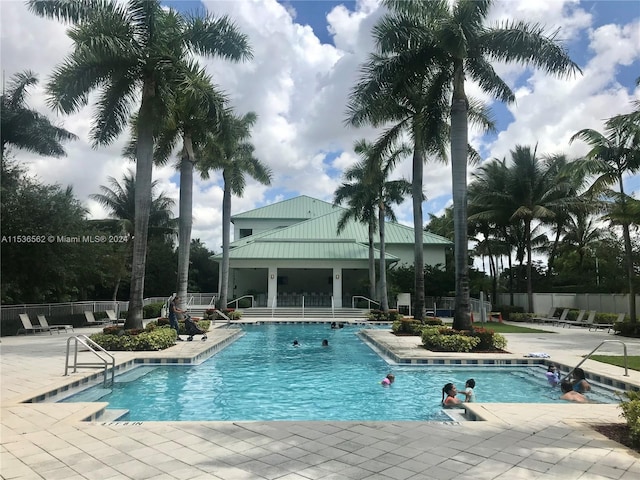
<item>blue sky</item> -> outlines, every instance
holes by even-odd
[[[251,62],[237,65],[218,59],[201,60],[238,112],[255,111],[259,116],[252,136],[257,156],[271,167],[275,176],[269,188],[250,181],[242,198],[232,198],[233,214],[302,194],[330,201],[343,171],[357,161],[351,148],[357,139],[374,140],[378,132],[370,128],[355,129],[344,126],[346,98],[358,75],[358,68],[372,50],[371,28],[383,13],[377,0],[333,1],[222,0],[188,1],[170,1],[164,3],[183,11],[207,10],[216,15],[228,15],[249,38],[255,55]],[[571,157],[582,155],[587,147],[579,142],[567,143],[572,134],[583,128],[602,129],[604,119],[628,111],[640,92],[634,84],[640,73],[640,1],[510,0],[494,2],[489,23],[510,17],[547,26],[548,32],[560,28],[558,36],[585,74],[574,79],[556,79],[539,72],[512,66],[496,65],[496,69],[516,93],[516,104],[507,106],[491,100],[470,83],[468,92],[490,103],[497,120],[498,133],[489,136],[471,130],[470,142],[487,158],[508,156],[514,145],[538,145],[539,153],[565,153]],[[106,213],[88,197],[112,176],[118,178],[133,165],[119,156],[125,135],[108,147],[93,150],[87,141],[92,110],[91,106],[71,116],[57,118],[65,127],[79,135],[80,140],[69,145],[66,159],[42,159],[21,151],[15,155],[43,180],[71,186],[97,219]],[[37,72],[44,81],[69,51],[70,44],[62,24],[32,16],[22,2],[1,2],[2,66],[8,76],[28,68]],[[211,250],[220,250],[222,188],[220,175],[213,171],[209,180],[196,179],[194,198],[194,238],[201,238]],[[432,160],[425,166],[425,221],[430,213],[439,215],[451,200],[450,167]],[[154,169],[154,177],[167,194],[178,200],[178,177],[172,164]],[[34,89],[29,102],[49,115],[42,87]],[[401,223],[412,224],[411,201],[407,201],[395,211]],[[410,159],[399,165],[394,176],[411,178]],[[627,180],[627,189],[639,193],[640,183],[638,176]]]

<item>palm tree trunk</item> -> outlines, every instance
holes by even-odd
[[[368,229],[369,255],[369,282],[370,286],[369,291],[369,299],[376,299],[376,282],[375,263],[374,240],[374,232],[375,226],[373,221],[369,221]]]
[[[417,134],[414,146],[412,173],[412,190],[413,210],[414,232],[414,273],[415,299],[414,318],[421,321],[424,319],[425,311],[424,268],[423,237],[423,214],[422,210],[423,188],[423,168],[424,162]]]
[[[138,130],[136,152],[135,218],[130,296],[127,317],[125,324],[125,329],[143,329],[143,301],[149,219],[151,203],[151,193],[153,161],[153,127],[155,123],[151,106],[152,99],[155,95],[155,83],[148,79],[144,81],[142,99],[137,126]]]
[[[637,318],[635,293],[634,278],[635,278],[633,260],[633,249],[630,234],[629,223],[623,221],[622,225],[623,229],[623,236],[625,248],[625,253],[629,290],[629,305],[630,319],[631,323],[636,323]],[[621,198],[623,205],[622,211],[626,213],[626,204],[624,188],[622,175],[621,174],[617,176],[620,190]]]
[[[451,111],[451,150],[453,203],[454,209],[454,252],[455,274],[455,307],[453,329],[467,330],[471,328],[468,266],[467,213],[467,159],[468,137],[467,99],[464,90],[464,74],[461,64],[457,64],[454,79],[454,88]]]
[[[378,210],[379,222],[380,248],[379,254],[380,256],[380,290],[381,310],[386,313],[389,311],[386,276],[385,241],[385,210],[383,202],[379,202]]]
[[[228,297],[229,265],[230,224],[231,210],[231,180],[227,178],[227,172],[223,171],[224,188],[223,197],[223,207],[222,228],[223,256],[221,270],[220,299],[219,308],[223,310],[227,308]]]
[[[527,219],[525,222],[525,233],[527,253],[527,290],[528,308],[528,312],[533,313],[533,299],[532,276],[532,258],[531,231],[531,221]]]
[[[190,248],[192,225],[192,202],[194,158],[191,138],[189,134],[185,134],[183,140],[184,145],[180,171],[179,239],[178,254],[177,294],[183,301],[187,301],[188,278],[189,268]]]

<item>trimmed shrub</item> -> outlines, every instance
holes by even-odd
[[[161,312],[163,305],[164,307],[164,302],[155,302],[157,303],[152,303],[143,306],[143,318],[147,319],[150,318],[157,318],[161,316]]]
[[[421,335],[422,330],[424,326],[422,325],[420,321],[408,318],[395,321],[392,326],[392,331],[394,334],[417,335]]]
[[[614,326],[613,328],[615,333],[623,336],[634,337],[640,337],[640,323],[631,323],[628,317],[622,322],[614,322]]]
[[[516,322],[530,322],[534,315],[529,313],[520,313],[512,312],[509,317],[509,321]]]
[[[423,324],[429,326],[440,326],[444,325],[442,320],[440,318],[436,317],[428,317],[423,320]]]
[[[472,335],[480,340],[479,344],[473,349],[479,351],[496,350],[503,350],[506,346],[507,343],[506,338],[490,329],[478,327],[473,329]]]
[[[626,419],[629,429],[630,439],[634,447],[640,447],[640,392],[634,391],[628,391],[623,393],[627,400],[621,400],[620,406],[622,410],[622,416]]]
[[[166,327],[161,328],[156,328],[150,331],[130,330],[125,331],[120,329],[116,334],[109,334],[101,333],[90,335],[91,339],[105,349],[111,351],[156,351],[165,349],[175,344],[176,338],[176,333],[174,329]]]
[[[520,306],[502,305],[496,305],[492,307],[493,311],[497,312],[501,312],[503,320],[508,320],[514,321],[511,317],[512,314],[520,314],[524,313],[524,308]]]
[[[479,338],[460,334],[448,334],[444,335],[437,333],[437,330],[425,328],[422,334],[422,341],[425,348],[435,351],[456,352],[469,352],[479,344],[480,340]]]
[[[146,331],[152,331],[157,328],[163,328],[167,327],[171,328],[170,325],[169,319],[165,318],[157,318],[159,319],[148,322],[145,328]],[[204,331],[208,331],[210,327],[210,321],[193,318],[197,326]],[[187,335],[184,320],[178,320],[179,328],[179,335]]]

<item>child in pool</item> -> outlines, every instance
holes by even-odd
[[[576,392],[582,394],[591,390],[590,384],[586,381],[584,369],[580,368],[575,368],[572,374],[573,384],[572,389]]]
[[[381,385],[384,387],[387,387],[391,385],[394,381],[395,380],[395,376],[393,374],[389,374],[381,381]]]
[[[465,398],[464,402],[476,402],[474,390],[475,386],[475,380],[471,378],[466,381],[465,386],[465,390],[459,393],[465,394]]]
[[[549,365],[548,370],[545,375],[549,384],[553,387],[554,387],[560,384],[559,372],[557,371],[557,367],[554,365]]]
[[[457,392],[456,386],[452,383],[447,383],[442,390],[443,395],[442,404],[444,408],[452,408],[458,406],[463,402],[456,398]]]

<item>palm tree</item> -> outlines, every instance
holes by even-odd
[[[379,269],[380,273],[379,296],[371,298],[379,298],[381,310],[387,313],[389,309],[386,279],[385,231],[385,219],[397,220],[392,208],[393,204],[400,204],[411,191],[411,184],[405,180],[399,180],[389,181],[388,178],[395,164],[401,156],[408,154],[409,149],[403,146],[393,151],[388,159],[383,159],[373,145],[364,140],[358,140],[354,146],[354,150],[362,159],[343,174],[346,181],[336,190],[334,201],[339,204],[344,200],[348,200],[350,208],[344,212],[338,224],[338,234],[342,230],[350,218],[367,223],[369,232],[369,269],[370,289],[371,293],[375,287],[375,274],[373,244],[373,235],[377,229],[379,233]],[[377,225],[375,216],[376,208],[378,213]]]
[[[336,190],[334,194],[334,203],[339,205],[346,201],[348,206],[341,215],[337,225],[336,235],[339,235],[346,227],[351,220],[357,221],[367,224],[368,230],[368,256],[369,298],[377,300],[376,285],[374,235],[377,230],[377,223],[375,209],[375,204],[365,179],[366,173],[365,169],[354,166],[343,173],[344,181]]]
[[[109,186],[100,185],[100,194],[92,194],[88,196],[107,209],[110,217],[116,221],[116,229],[130,237],[134,235],[135,215],[135,204],[136,181],[134,173],[130,170],[123,175],[122,183],[113,177],[108,177]],[[174,201],[161,192],[156,196],[154,192],[158,182],[154,181],[151,186],[152,190],[150,211],[148,227],[150,237],[172,235],[175,231],[175,223],[172,212]],[[125,266],[131,260],[132,250],[132,244],[128,243],[126,248],[114,266],[116,274],[113,296],[115,302]]]
[[[180,72],[179,63],[192,54],[219,55],[226,59],[240,60],[251,56],[246,37],[240,33],[228,18],[196,17],[186,18],[174,10],[164,8],[159,0],[130,0],[125,3],[90,0],[69,1],[65,0],[28,0],[29,8],[38,15],[71,23],[69,34],[74,44],[72,52],[55,71],[48,87],[52,106],[65,113],[72,113],[87,104],[90,91],[99,90],[96,113],[90,137],[94,146],[109,144],[118,136],[131,117],[130,112],[140,97],[136,137],[136,211],[130,298],[126,328],[141,328],[148,224],[150,210],[154,136],[154,124],[167,115],[171,91],[177,83]]]
[[[568,74],[581,71],[577,65],[571,61],[566,52],[555,40],[555,34],[545,35],[542,27],[521,22],[506,22],[494,28],[484,25],[492,0],[459,0],[450,6],[448,0],[434,0],[427,2],[399,0],[384,0],[390,12],[376,27],[378,43],[396,51],[396,75],[407,79],[414,78],[426,69],[430,70],[435,82],[451,95],[450,111],[451,125],[450,137],[455,228],[456,302],[453,328],[466,329],[471,327],[467,253],[467,199],[466,176],[467,169],[469,104],[465,89],[465,78],[477,82],[485,92],[505,102],[513,102],[515,97],[512,91],[495,72],[489,61],[515,62],[542,68],[551,74]],[[442,110],[440,96],[431,108]]]
[[[192,224],[193,184],[193,170],[198,161],[194,153],[205,144],[207,137],[217,126],[220,115],[224,108],[225,97],[212,85],[212,79],[194,61],[183,65],[184,75],[178,87],[175,91],[169,114],[160,126],[154,156],[155,164],[165,164],[173,152],[179,138],[183,139],[179,162],[180,176],[178,254],[177,296],[186,302],[188,283]]]
[[[19,149],[30,151],[40,155],[57,157],[64,156],[65,152],[62,145],[62,141],[78,139],[75,135],[64,129],[53,125],[50,120],[36,111],[29,108],[26,102],[27,91],[29,87],[37,84],[38,79],[35,73],[27,70],[13,76],[6,91],[2,93],[0,105],[0,129],[1,147],[0,158],[4,159],[5,149],[9,145]]]
[[[224,186],[223,197],[223,225],[223,256],[221,272],[220,295],[219,305],[220,309],[226,309],[228,297],[229,256],[231,217],[231,194],[242,196],[246,185],[245,175],[247,174],[264,185],[270,185],[272,174],[270,168],[254,156],[254,147],[249,141],[251,134],[251,130],[257,119],[255,112],[250,112],[241,117],[234,115],[231,110],[227,110],[222,113],[217,133],[211,135],[198,156],[201,160],[200,166],[203,178],[207,178],[209,170],[222,170]]]
[[[635,301],[633,249],[630,232],[630,221],[628,208],[630,197],[625,193],[623,180],[625,175],[637,172],[640,168],[640,126],[633,121],[633,114],[629,114],[626,118],[619,116],[613,117],[605,123],[605,134],[592,129],[582,129],[572,137],[571,141],[578,139],[585,141],[591,148],[584,158],[576,162],[587,174],[597,176],[589,191],[593,195],[599,194],[604,199],[613,199],[610,214],[614,213],[610,220],[617,220],[622,227],[625,250],[627,277],[629,292],[629,308],[631,321],[635,323],[637,319]],[[608,188],[617,184],[618,190],[614,191]]]
[[[406,30],[405,19],[387,16],[373,29],[379,52],[370,56],[368,62],[361,68],[361,78],[352,90],[347,108],[347,123],[357,127],[367,124],[388,127],[379,138],[375,148],[383,154],[389,154],[404,133],[408,134],[413,144],[412,178],[413,220],[414,228],[415,318],[421,321],[424,317],[424,254],[422,242],[423,216],[422,212],[424,163],[428,156],[432,156],[443,161],[447,160],[446,141],[449,135],[447,116],[448,89],[443,77],[422,62],[420,68],[408,73],[404,63],[404,54],[414,32]],[[489,131],[494,125],[484,105],[477,102],[472,102],[471,117]],[[471,150],[471,156],[477,156],[477,152]]]

